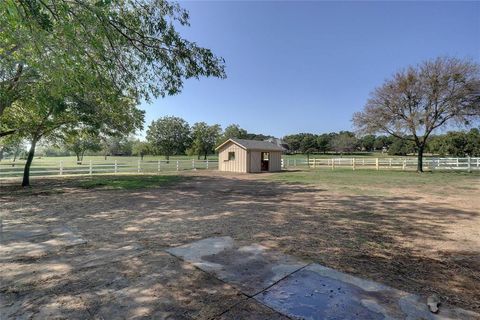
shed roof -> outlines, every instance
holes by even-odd
[[[241,139],[231,138],[226,141],[217,147],[216,150],[217,150],[229,142],[235,143],[236,144],[242,148],[246,150],[269,151],[284,151],[284,148],[281,147],[271,142],[267,141],[263,141],[251,140]]]

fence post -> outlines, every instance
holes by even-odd
[[[284,168],[284,160],[282,157],[281,162],[281,168]]]
[[[405,172],[406,168],[406,160],[404,159],[403,161],[402,170],[404,170]]]
[[[390,158],[389,161],[389,167],[393,166],[392,165],[392,158]]]
[[[177,159],[176,164],[176,171],[179,171],[179,162]]]
[[[379,168],[379,158],[376,158],[376,169],[378,172]]]
[[[459,167],[459,158],[456,158],[456,166]]]
[[[195,159],[192,159],[192,169],[195,170]]]
[[[160,172],[161,162],[162,161],[158,160],[157,169],[158,172]]]
[[[352,168],[354,172],[355,170],[355,158],[352,158]]]
[[[91,159],[89,162],[89,175],[92,175],[93,172],[92,161]]]
[[[472,172],[471,169],[471,158],[472,157],[468,156],[468,161],[467,159],[468,163],[468,172],[471,173]]]
[[[332,159],[331,167],[333,171],[335,167],[335,159]]]
[[[294,167],[296,167],[296,158],[294,158]]]
[[[206,164],[206,169],[209,169],[209,161],[207,157]]]
[[[137,160],[137,173],[140,173],[141,171],[141,161],[139,160]]]
[[[63,160],[61,160],[59,166],[59,175],[63,175]]]
[[[117,160],[114,160],[114,173],[116,174],[118,170],[117,169]]]

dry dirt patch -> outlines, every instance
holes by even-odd
[[[445,302],[478,312],[480,308],[480,235],[479,199],[472,197],[472,189],[467,193],[427,195],[402,189],[387,195],[358,195],[329,190],[327,186],[307,186],[268,181],[262,175],[214,175],[196,174],[178,183],[156,188],[136,190],[83,190],[72,187],[62,189],[62,193],[43,193],[39,190],[36,194],[18,192],[2,196],[2,219],[19,219],[53,228],[60,225],[69,225],[89,244],[55,253],[58,259],[73,258],[104,248],[117,248],[130,245],[141,247],[148,257],[159,254],[163,249],[214,236],[228,236],[245,243],[258,243],[294,256],[377,281],[407,291],[425,295],[438,293]],[[7,290],[1,293],[25,298],[36,298],[46,288],[65,288],[80,283],[81,301],[72,302],[65,297],[56,301],[77,310],[86,310],[93,315],[115,297],[115,291],[108,291],[108,284],[121,276],[142,278],[147,275],[155,260],[136,258],[137,263],[119,262],[101,267],[89,281],[69,272],[50,279],[42,279],[14,292]],[[179,302],[187,287],[171,283],[177,296],[169,296],[161,305],[149,302],[160,290],[147,298],[148,310],[140,303],[130,309],[148,313],[164,312],[167,305],[174,302],[183,307],[172,312],[186,311],[186,318],[193,315],[202,318],[199,306],[185,307],[192,302]],[[240,302],[233,291],[220,298],[228,306]],[[132,292],[139,292],[153,283],[132,282]],[[168,277],[158,275],[156,282],[163,287]],[[214,291],[202,287],[203,294]],[[214,310],[207,315],[215,314],[219,310]],[[41,187],[49,191],[48,184]],[[38,305],[45,305],[40,298]]]

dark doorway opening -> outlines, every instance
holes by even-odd
[[[261,155],[261,171],[269,171],[269,152],[262,152]]]

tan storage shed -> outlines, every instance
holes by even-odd
[[[225,171],[249,173],[269,171],[270,172],[281,171],[281,157],[284,150],[283,148],[273,143],[266,141],[262,141],[238,139],[229,139],[216,148],[219,154],[218,165],[220,171]]]

